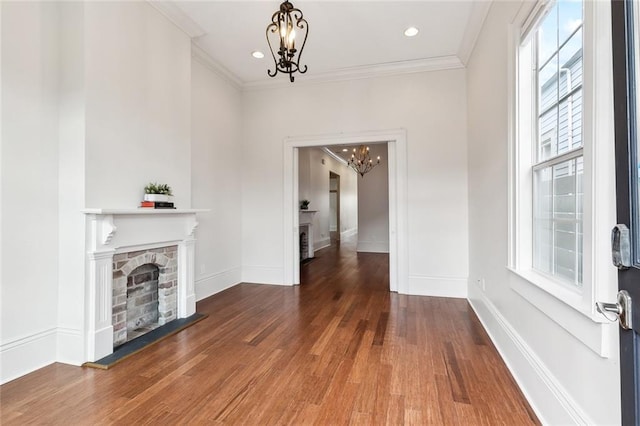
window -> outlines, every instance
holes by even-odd
[[[534,86],[534,103],[535,159],[532,165],[533,185],[533,269],[576,287],[582,287],[583,227],[583,205],[584,195],[583,174],[582,97],[583,42],[582,33],[583,21],[582,2],[561,0],[551,7],[523,48],[533,55],[533,77],[528,83]]]
[[[510,29],[510,110],[509,247],[508,268],[516,274],[510,280],[510,287],[599,353],[603,354],[603,340],[593,336],[593,323],[602,321],[593,308],[595,301],[615,297],[615,272],[610,264],[609,232],[615,221],[615,207],[611,195],[615,189],[615,173],[613,154],[613,117],[610,22],[610,4],[606,2],[585,2],[577,0],[540,1],[528,8],[523,7]],[[571,314],[559,311],[568,307],[579,312],[586,322],[582,323]]]

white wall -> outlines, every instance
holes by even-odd
[[[306,199],[310,200],[309,210],[316,210],[313,220],[314,230],[314,246],[316,250],[330,245],[330,229],[331,215],[329,189],[330,191],[330,171],[340,175],[341,191],[341,230],[348,233],[355,233],[357,228],[357,207],[352,200],[357,200],[357,183],[354,172],[345,165],[336,160],[320,148],[299,148],[299,200]]]
[[[86,132],[86,207],[116,207],[129,208],[139,205],[145,184],[151,181],[169,184],[173,189],[176,207],[189,208],[191,200],[190,172],[191,92],[191,51],[190,38],[146,2],[86,2],[85,7],[85,40]]]
[[[58,304],[57,361],[79,364],[83,359],[84,345],[83,330],[85,287],[85,218],[80,212],[85,206],[86,118],[85,55],[84,37],[85,31],[84,19],[85,7],[81,2],[58,3],[60,55],[59,64],[59,124],[58,223],[59,239]]]
[[[370,155],[374,162],[379,155],[380,163],[372,170],[362,177],[358,174],[358,233],[357,252],[368,252],[389,253],[389,189],[387,144],[369,144]]]
[[[132,208],[139,204],[145,183],[152,181],[166,182],[173,187],[178,207],[191,207],[191,47],[189,37],[146,2],[85,2],[54,3],[2,2],[2,257],[2,382],[56,360],[77,364],[85,361],[84,314],[82,308],[85,295],[85,219],[80,209],[87,207]],[[227,264],[239,265],[238,245],[230,253],[234,260],[212,261],[215,255],[208,250],[201,259],[215,271]],[[205,223],[205,230],[211,237],[215,232]]]
[[[0,380],[4,382],[56,360],[56,327],[58,287],[58,176],[57,68],[58,58],[56,5],[47,3],[23,3],[1,2],[2,99],[2,161],[1,166],[2,252],[0,328]]]
[[[467,222],[466,86],[465,71],[460,69],[398,76],[308,85],[297,84],[284,88],[257,90],[244,93],[244,116],[243,149],[245,164],[243,179],[243,281],[274,283],[283,283],[283,141],[285,137],[371,130],[406,128],[408,135],[408,210],[409,292],[413,294],[454,295],[463,297],[466,293],[468,256]],[[286,120],[282,120],[281,111],[272,104],[276,96],[289,102]]]
[[[238,165],[238,160],[241,156],[240,134],[241,116],[241,97],[239,91],[213,72],[199,60],[194,59],[191,66],[191,116],[192,135],[191,156],[192,207],[211,209],[209,213],[199,213],[195,255],[196,295],[198,300],[220,291],[240,281],[241,247],[241,175],[243,171]]]
[[[493,2],[492,6],[468,66],[468,98],[470,265],[469,298],[525,393],[540,416],[543,424],[619,424],[619,393],[617,353],[617,325],[609,325],[612,338],[604,341],[612,355],[608,358],[601,357],[531,304],[512,289],[521,279],[506,269],[508,248],[508,204],[507,179],[508,175],[507,140],[508,133],[507,76],[507,25],[514,20],[521,2]],[[575,313],[560,301],[547,306],[555,315],[569,321],[575,319]],[[485,292],[475,283],[483,277],[485,281]]]
[[[358,185],[357,181],[359,176],[352,170],[340,163],[340,168],[333,169],[332,171],[340,176],[340,227],[339,231],[342,239],[355,235],[358,231]]]

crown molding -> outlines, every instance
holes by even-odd
[[[171,21],[175,25],[192,39],[200,37],[206,34],[206,31],[198,24],[180,9],[173,1],[159,0],[147,0],[148,3]]]
[[[222,78],[235,88],[239,90],[243,89],[243,82],[225,67],[215,60],[201,48],[192,41],[191,46],[192,58],[194,59]]]
[[[485,0],[481,1],[473,1],[472,8],[462,41],[457,55],[461,62],[466,66],[472,53],[489,11],[493,2],[492,0]]]
[[[341,164],[345,166],[349,166],[346,160],[335,153],[325,146],[326,147],[322,147],[323,151],[330,156],[335,160]]]
[[[362,66],[340,69],[335,71],[315,74],[311,75],[296,75],[296,85],[314,84],[319,83],[362,79],[386,76],[453,69],[464,68],[464,65],[456,55],[415,60],[394,62],[374,65]],[[274,79],[246,82],[241,86],[246,90],[280,87],[289,87],[291,83],[287,80],[283,78],[281,79]]]
[[[433,58],[394,62],[345,68],[327,72],[296,76],[296,86],[301,85],[343,81],[415,73],[464,68],[472,52],[493,0],[473,1],[473,6],[458,54]],[[197,38],[206,35],[206,31],[178,7],[175,1],[167,0],[145,0],[192,39],[192,57],[228,82],[234,87],[240,90],[253,90],[266,88],[289,87],[291,83],[286,79],[268,79],[244,82],[195,43]]]

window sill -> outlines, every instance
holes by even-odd
[[[610,347],[609,343],[612,333],[618,332],[614,324],[607,322],[604,318],[596,317],[590,308],[588,312],[584,307],[582,296],[579,291],[560,284],[544,275],[532,270],[518,270],[508,267],[513,276],[510,280],[510,287],[517,293],[573,336],[603,358],[609,358]]]

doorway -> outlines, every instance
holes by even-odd
[[[340,175],[330,171],[329,174],[329,197],[330,219],[329,227],[331,245],[337,244],[340,242],[342,229],[340,221],[341,214],[340,211]]]
[[[407,138],[405,129],[396,129],[392,130],[372,131],[311,136],[291,137],[284,139],[284,188],[283,211],[284,250],[283,281],[284,285],[295,285],[300,284],[299,237],[298,149],[303,147],[364,144],[375,142],[388,144],[389,219],[389,282],[391,291],[407,294],[409,289],[407,211]]]

